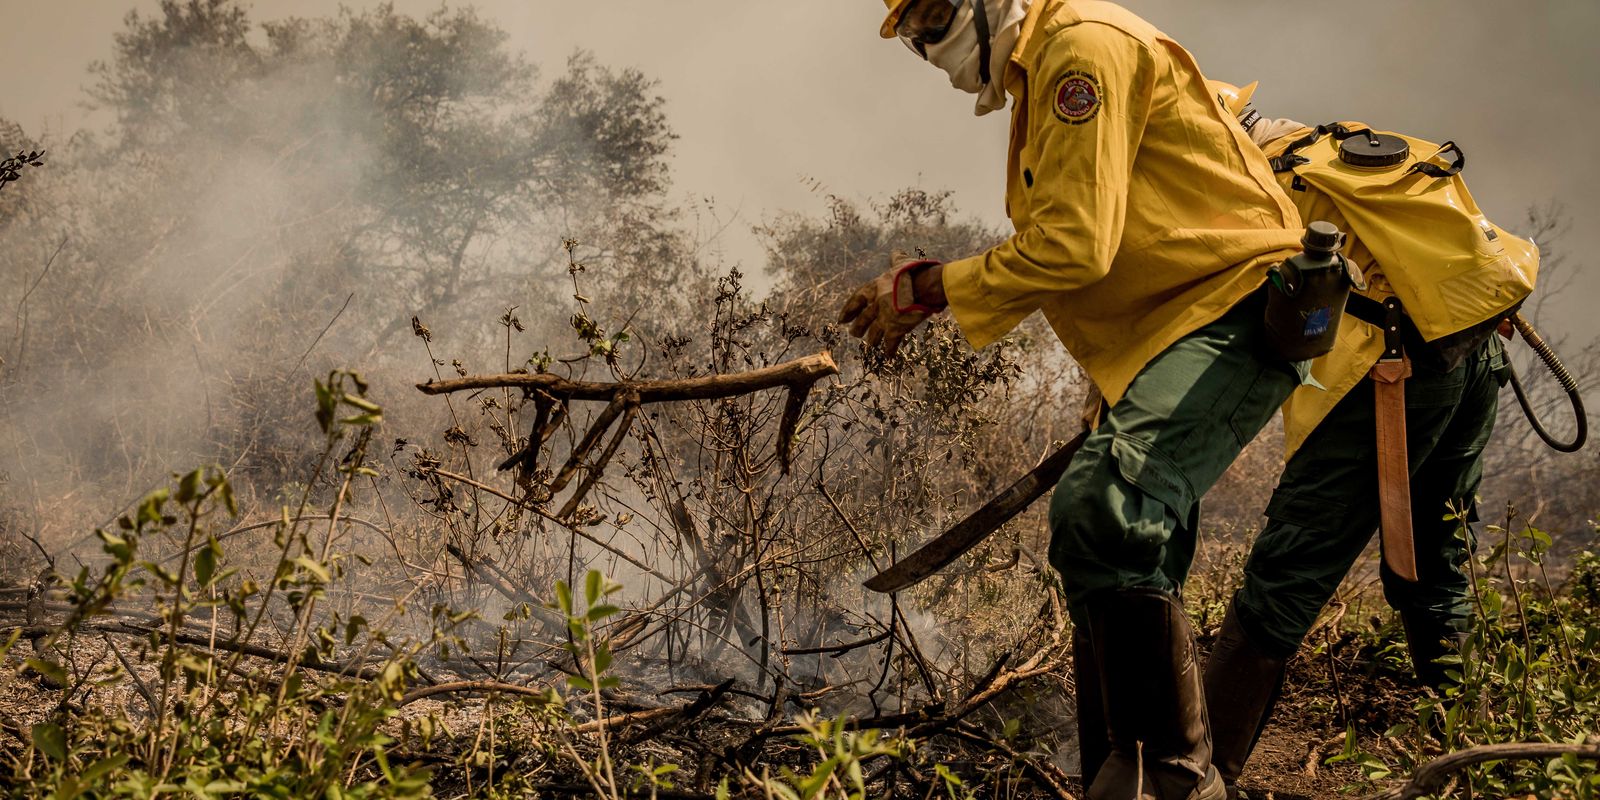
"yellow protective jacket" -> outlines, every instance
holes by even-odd
[[[1327,220],[1348,234],[1344,254],[1363,272],[1369,287],[1360,293],[1376,301],[1397,295],[1425,341],[1430,341],[1469,328],[1505,312],[1532,291],[1539,260],[1537,245],[1504,231],[1484,217],[1464,184],[1456,179],[1437,179],[1407,170],[1414,163],[1429,159],[1439,148],[1432,143],[1393,133],[1408,142],[1412,154],[1405,163],[1381,170],[1351,168],[1338,158],[1338,143],[1327,135],[1299,153],[1308,162],[1277,177],[1305,220]],[[1349,390],[1355,388],[1384,353],[1382,331],[1346,313],[1332,352],[1314,361],[1310,372],[1318,385],[1300,386],[1284,406],[1285,445],[1291,456]],[[1261,146],[1268,158],[1279,156],[1313,129],[1300,126]],[[1368,125],[1349,121],[1341,124],[1351,131],[1367,130]]]
[[[1041,310],[1067,349],[1114,404],[1146,363],[1181,337],[1213,321],[1264,283],[1267,267],[1295,253],[1302,232],[1299,214],[1279,187],[1264,156],[1215,99],[1191,54],[1152,26],[1116,4],[1094,0],[1034,0],[1004,75],[1006,90],[1015,97],[1008,170],[1007,211],[1017,233],[979,256],[946,264],[943,282],[954,318],[973,347],[982,347],[1006,334],[1031,312]]]

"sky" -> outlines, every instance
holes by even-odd
[[[728,259],[757,274],[763,256],[749,228],[780,212],[820,213],[827,194],[866,199],[909,186],[951,191],[961,211],[1002,226],[1007,114],[974,117],[971,99],[950,88],[945,76],[876,33],[884,8],[878,0],[623,0],[578,3],[547,0],[483,0],[470,4],[508,31],[515,46],[553,73],[572,50],[589,49],[607,66],[636,67],[658,80],[678,139],[673,166],[680,196],[712,211],[697,223]],[[1264,113],[1312,123],[1345,119],[1462,146],[1470,160],[1465,176],[1484,211],[1503,226],[1517,231],[1529,206],[1557,201],[1573,221],[1560,243],[1576,282],[1550,302],[1546,326],[1588,341],[1600,333],[1600,272],[1585,269],[1600,246],[1600,155],[1594,143],[1600,122],[1600,5],[1596,0],[1344,0],[1333,4],[1270,0],[1130,0],[1124,3],[1193,51],[1208,76],[1237,83],[1262,80],[1256,103]],[[128,9],[155,10],[156,0],[0,0],[0,115],[56,137],[106,122],[82,108],[90,61],[105,57]],[[259,0],[250,6],[253,20],[335,14],[337,3],[308,0]],[[394,0],[400,12],[421,16],[439,7],[439,0]]]

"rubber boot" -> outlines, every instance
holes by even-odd
[[[1458,653],[1465,642],[1467,634],[1445,622],[1409,612],[1401,612],[1401,617],[1415,673],[1422,683],[1441,692],[1451,680],[1445,673],[1451,666],[1437,663],[1444,656]]]
[[[1101,678],[1090,635],[1087,630],[1080,628],[1074,631],[1072,642],[1075,674],[1078,742],[1082,783],[1085,790],[1091,785],[1110,752],[1110,748],[1104,712],[1104,700],[1101,689]]]
[[[1157,590],[1129,589],[1098,593],[1084,605],[1100,679],[1111,751],[1087,792],[1090,800],[1225,800],[1226,788],[1211,762],[1211,747],[1200,670],[1196,662],[1193,634],[1184,611],[1176,598]]]
[[[1236,609],[1230,606],[1206,666],[1204,680],[1206,700],[1213,741],[1212,761],[1226,785],[1229,800],[1238,797],[1237,783],[1247,760],[1258,742],[1281,692],[1288,659],[1273,656],[1260,649],[1250,638],[1239,621]]]

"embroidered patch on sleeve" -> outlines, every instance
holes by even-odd
[[[1097,116],[1103,101],[1102,91],[1098,80],[1090,73],[1078,70],[1073,70],[1065,73],[1055,84],[1053,110],[1058,119],[1069,124],[1076,125],[1087,123]]]

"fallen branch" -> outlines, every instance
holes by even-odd
[[[540,688],[494,681],[459,681],[415,689],[403,695],[396,705],[397,708],[438,695],[471,693],[512,694],[546,699],[549,690]]]
[[[722,399],[779,387],[808,387],[824,377],[838,373],[838,367],[827,351],[769,367],[741,373],[669,380],[616,382],[612,383],[568,380],[549,373],[511,373],[476,376],[417,384],[418,390],[429,395],[493,388],[519,388],[543,391],[558,398],[582,400],[611,400],[622,393],[635,392],[641,403],[692,400]]]
[[[881,633],[858,641],[827,646],[785,649],[780,651],[783,655],[792,656],[829,654],[836,659],[853,650],[873,645],[886,640],[891,636],[893,630],[886,630]]]
[[[225,639],[213,640],[206,636],[180,632],[174,637],[178,643],[208,650],[233,652],[277,663],[289,663],[290,655],[267,647]],[[353,663],[312,660],[303,654],[297,661],[296,667],[366,681],[377,681],[381,675],[379,670]],[[122,622],[114,623],[101,623],[87,622],[76,629],[135,636],[147,636],[156,628]],[[62,632],[61,627],[33,626],[21,628],[23,636],[46,635]],[[5,627],[0,631],[15,630],[15,627]]]
[[[1035,784],[1058,800],[1076,800],[1068,789],[1069,778],[1061,769],[1047,760],[1033,758],[1015,750],[1006,744],[991,737],[980,728],[964,722],[958,724],[949,731],[950,735],[976,745],[991,749],[1005,756],[1009,761],[1020,766],[1033,780]]]
[[[633,413],[639,402],[636,395],[629,391],[622,391],[615,394],[607,406],[594,421],[579,444],[573,448],[567,460],[548,486],[552,496],[562,491],[574,476],[582,465],[583,461],[620,414],[627,410],[627,418],[631,421]],[[628,426],[624,424],[624,432]]]
[[[547,632],[562,638],[568,634],[566,620],[546,607],[544,603],[530,593],[515,587],[502,570],[490,561],[475,561],[453,543],[446,543],[446,551],[458,560],[473,575],[498,592],[507,599],[526,606],[531,618],[543,625]]]
[[[639,406],[632,395],[618,395],[624,402],[625,410],[615,433],[610,441],[595,461],[583,467],[586,473],[584,478],[563,507],[557,514],[558,518],[570,520],[588,494],[603,476],[605,468],[626,438],[628,434]],[[573,454],[574,464],[580,451],[575,450]],[[596,429],[600,429],[600,421],[595,424]],[[556,490],[552,484],[552,493]]]
[[[1489,761],[1546,759],[1572,755],[1585,760],[1600,761],[1600,740],[1581,745],[1530,742],[1524,743],[1504,743],[1476,746],[1444,755],[1418,768],[1405,784],[1385,792],[1367,796],[1364,800],[1413,800],[1433,794],[1446,785],[1455,773],[1472,765]]]
[[[699,696],[685,707],[680,707],[680,713],[660,720],[638,731],[630,732],[626,736],[619,737],[618,742],[623,744],[627,743],[650,740],[664,732],[670,727],[682,725],[702,715],[720,702],[725,694],[729,692],[736,681],[732,677],[719,684],[701,692]]]
[[[614,715],[584,723],[573,728],[579,733],[591,733],[637,724],[682,716],[690,718],[704,712],[717,702],[733,683],[731,679],[693,701],[677,706],[650,709]]]
[[[716,796],[711,794],[661,789],[656,787],[631,788],[624,785],[617,787],[617,797],[631,797],[652,798],[656,800],[715,800]],[[533,786],[536,791],[543,794],[578,796],[595,796],[595,788],[587,784],[568,784],[546,783]]]

